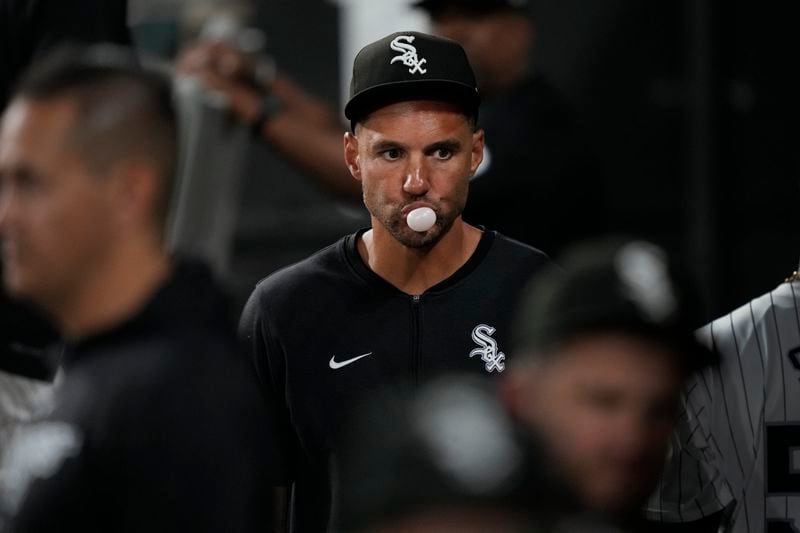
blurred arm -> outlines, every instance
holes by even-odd
[[[361,196],[361,184],[351,176],[344,162],[342,140],[344,129],[336,114],[318,99],[284,76],[279,76],[266,90],[259,87],[255,81],[256,66],[252,60],[226,44],[218,42],[206,42],[192,46],[183,52],[177,62],[177,69],[179,73],[198,77],[211,89],[222,93],[229,99],[232,111],[237,118],[246,124],[253,125],[259,118],[265,96],[270,95],[280,101],[280,108],[271,115],[257,134],[291,162],[337,196],[357,202]]]

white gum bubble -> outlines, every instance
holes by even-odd
[[[417,232],[425,232],[432,228],[436,221],[436,214],[430,207],[420,207],[409,212],[407,216],[407,225],[413,230]]]

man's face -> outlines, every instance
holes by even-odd
[[[456,107],[446,103],[429,101],[411,101],[393,104],[379,109],[358,125],[355,135],[345,135],[345,159],[354,177],[362,182],[364,201],[375,223],[381,224],[399,243],[412,248],[424,248],[434,246],[460,216],[467,199],[469,177],[479,165],[483,155],[483,131],[473,132],[469,121]],[[417,232],[407,227],[406,218],[409,212],[420,207],[430,207],[437,214],[436,224],[426,232]]]
[[[50,101],[14,100],[6,111],[0,125],[0,237],[2,244],[3,282],[11,295],[32,301],[46,308],[56,306],[72,297],[83,279],[90,279],[110,237],[113,209],[106,200],[110,192],[109,184],[90,175],[79,154],[71,149],[68,139],[75,116],[74,106],[69,99],[62,98]]]
[[[611,517],[624,517],[635,513],[654,488],[666,458],[668,443],[676,422],[683,378],[670,353],[662,346],[630,336],[609,333],[590,335],[568,342],[547,358],[519,372],[515,408],[522,421],[540,435],[552,455],[558,470],[588,508]]]

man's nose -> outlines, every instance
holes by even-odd
[[[425,194],[429,190],[430,186],[428,171],[423,158],[412,158],[408,168],[406,170],[403,187],[404,191],[411,195],[418,196]]]

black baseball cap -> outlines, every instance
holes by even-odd
[[[414,100],[439,100],[454,103],[462,107],[468,116],[477,116],[480,99],[474,74],[463,48],[456,41],[419,32],[408,31],[391,34],[362,48],[354,60],[349,100],[344,108],[345,116],[354,124],[376,109],[396,102]]]
[[[480,14],[490,13],[496,11],[512,9],[527,13],[530,8],[530,2],[527,0],[420,0],[412,4],[412,6],[426,11],[430,14],[434,16],[446,9],[458,10],[466,14]]]
[[[685,371],[691,372],[716,363],[719,357],[697,340],[693,331],[702,324],[695,292],[688,274],[657,245],[641,240],[607,239],[579,245],[568,251],[559,262],[561,267],[550,266],[534,279],[524,293],[517,315],[513,345],[520,354],[547,355],[551,348],[582,335],[609,331],[631,334],[657,342],[670,348],[679,356],[679,362]]]

